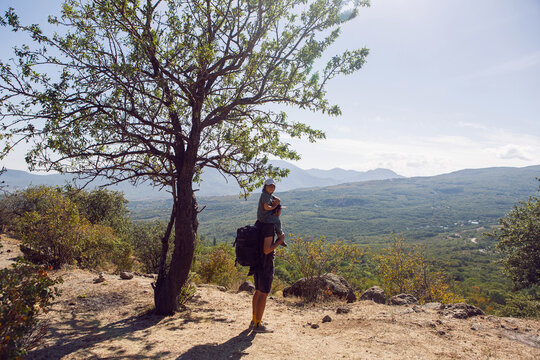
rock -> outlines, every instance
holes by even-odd
[[[327,316],[323,317],[322,322],[324,323],[333,321],[332,320],[332,319],[329,315],[325,315]]]
[[[311,328],[316,329],[320,328],[319,327],[319,325],[317,324],[311,324]]]
[[[226,292],[227,290],[227,288],[223,286],[216,286],[217,289],[222,292]]]
[[[484,312],[480,309],[472,305],[465,303],[457,303],[455,304],[450,304],[442,305],[440,311],[439,309],[438,314],[449,317],[460,319],[466,319],[473,316],[484,315]]]
[[[100,273],[98,277],[94,279],[93,280],[94,283],[100,283],[106,281],[106,279],[104,277],[103,273]]]
[[[360,300],[371,300],[377,303],[384,304],[386,303],[386,297],[385,293],[383,289],[377,286],[373,286],[362,293],[361,297],[360,295]]]
[[[440,309],[442,304],[439,302],[431,302],[423,305],[424,308],[427,309],[434,310],[438,310]]]
[[[350,309],[341,307],[338,307],[336,311],[337,314],[345,314],[350,312]]]
[[[246,281],[240,285],[238,289],[238,292],[246,291],[252,294],[255,292],[255,287],[250,281]]]
[[[291,286],[284,289],[283,294],[284,297],[293,296],[302,297],[310,299],[334,297],[344,300],[350,303],[355,301],[356,297],[352,288],[342,277],[332,273],[328,273],[319,277],[307,278],[303,278],[297,281]]]
[[[418,303],[417,299],[413,296],[409,294],[400,294],[392,297],[388,301],[390,305],[396,305],[400,306],[405,305],[416,304]]]
[[[126,280],[128,280],[133,279],[134,275],[132,273],[128,272],[121,272],[120,274],[120,278]]]

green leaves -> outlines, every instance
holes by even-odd
[[[499,220],[501,227],[488,235],[493,236],[499,239],[497,247],[502,253],[506,272],[514,284],[515,289],[521,289],[540,284],[540,200],[536,197],[530,197],[528,201],[519,203],[514,206],[514,209],[503,218]]]

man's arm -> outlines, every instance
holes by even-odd
[[[264,238],[264,244],[263,251],[265,255],[269,254],[277,248],[284,240],[284,236],[280,236],[276,242],[272,244],[273,240],[273,236],[269,236]]]
[[[263,206],[265,210],[270,211],[275,209],[280,203],[280,199],[276,197],[274,197],[271,205],[267,203],[264,203]]]

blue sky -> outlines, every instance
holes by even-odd
[[[457,0],[444,2],[432,0],[372,0],[371,8],[362,8],[357,18],[343,26],[342,37],[328,52],[332,53],[365,46],[371,51],[364,69],[351,76],[335,79],[327,89],[329,98],[342,107],[343,115],[338,119],[296,110],[289,110],[289,118],[309,123],[327,133],[327,139],[314,144],[296,140],[290,140],[304,158],[295,164],[303,168],[329,168],[338,167],[363,171],[379,167],[389,168],[405,176],[422,176],[439,174],[466,168],[478,168],[496,166],[524,166],[540,164],[540,0]],[[18,9],[24,22],[43,22],[46,16],[60,6],[61,1],[0,0],[2,11],[10,5]],[[0,56],[5,59],[17,37],[1,27]],[[23,159],[24,149],[20,149],[2,163],[9,168],[26,169]]]

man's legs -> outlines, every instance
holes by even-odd
[[[256,290],[254,295],[252,304],[253,306],[253,315],[254,319],[253,320],[260,323],[262,319],[264,313],[267,297],[269,295],[258,290]]]

